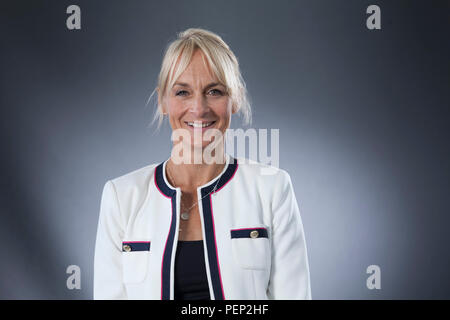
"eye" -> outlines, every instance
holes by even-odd
[[[178,96],[185,96],[188,92],[185,90],[180,90],[178,91],[177,91],[175,95]]]
[[[223,92],[221,90],[217,89],[213,89],[211,90],[207,93],[211,93],[210,94],[215,96],[219,96],[223,95]]]

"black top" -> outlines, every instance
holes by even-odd
[[[175,290],[174,300],[210,300],[210,296],[205,264],[204,250],[203,245],[203,240],[197,241],[178,241],[175,260],[175,282],[174,284]]]

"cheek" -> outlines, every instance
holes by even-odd
[[[175,114],[176,114],[179,109],[180,105],[180,102],[175,99],[169,99],[171,98],[167,99],[167,108],[170,113]]]
[[[224,134],[227,129],[229,128],[231,121],[231,109],[230,112],[224,112],[219,115],[220,119],[220,124],[218,129]]]
[[[167,110],[169,114],[171,119],[177,120],[182,115],[183,111],[182,109],[183,107],[182,103],[174,99],[170,100],[170,98],[167,102]]]
[[[220,107],[216,109],[216,114],[221,118],[223,122],[229,122],[232,112],[232,104],[229,98],[227,100],[222,102],[220,105]]]

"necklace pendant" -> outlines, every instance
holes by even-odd
[[[181,213],[181,219],[185,221],[187,221],[189,218],[189,214],[188,212],[185,212]]]

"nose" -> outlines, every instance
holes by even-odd
[[[200,118],[207,114],[209,110],[209,107],[206,99],[203,95],[199,94],[194,97],[191,101],[190,107],[189,108],[189,112],[194,116]]]

